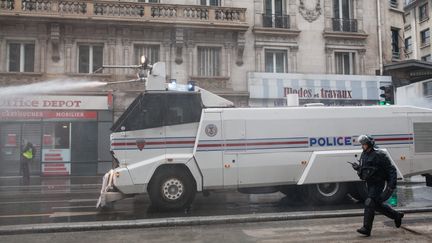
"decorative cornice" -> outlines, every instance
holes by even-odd
[[[324,31],[323,33],[323,37],[326,38],[334,38],[351,39],[362,40],[367,39],[368,36],[369,35],[363,32],[338,32],[328,31]]]
[[[254,34],[274,35],[284,36],[288,36],[297,37],[300,33],[301,31],[297,29],[292,29],[274,28],[258,27],[254,26],[252,30]]]

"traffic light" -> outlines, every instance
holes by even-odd
[[[386,86],[382,86],[381,85],[380,90],[384,91],[383,92],[380,96],[382,98],[383,98],[385,103],[383,104],[394,104],[394,89],[393,85],[390,85]],[[379,103],[382,104],[382,102]]]

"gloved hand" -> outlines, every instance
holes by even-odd
[[[383,192],[381,193],[380,198],[381,196],[380,200],[383,202],[389,199],[393,193],[395,189],[388,186],[387,186]]]
[[[359,171],[360,169],[360,165],[356,163],[353,163],[351,164],[354,170]]]

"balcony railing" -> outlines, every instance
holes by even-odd
[[[235,8],[193,5],[154,4],[150,3],[109,1],[87,0],[80,1],[70,0],[0,0],[0,15],[5,14],[9,14],[25,16],[46,16],[64,18],[74,17],[109,18],[123,20],[149,20],[190,21],[211,22],[221,23],[246,24],[245,16],[246,8]]]
[[[289,29],[290,25],[289,24],[289,16],[287,15],[270,15],[264,14],[262,15],[263,19],[263,27],[280,28],[282,28]]]
[[[334,18],[332,19],[333,27],[333,31],[348,32],[356,32],[358,31],[357,20],[355,19],[344,19]]]

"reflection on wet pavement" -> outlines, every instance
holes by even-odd
[[[181,211],[159,212],[151,208],[147,195],[140,195],[117,202],[112,209],[103,211],[96,210],[95,206],[99,191],[99,184],[61,185],[25,187],[0,186],[0,225],[64,222],[98,221],[174,217],[204,216],[211,215],[225,215],[303,211],[337,210],[362,208],[362,204],[348,197],[343,203],[336,205],[312,205],[307,199],[303,200],[288,197],[281,193],[263,194],[242,194],[235,191],[222,191],[211,193],[207,198],[198,193],[192,206],[189,210]],[[432,207],[432,188],[426,187],[423,183],[404,184],[398,187],[398,206],[411,207]]]

